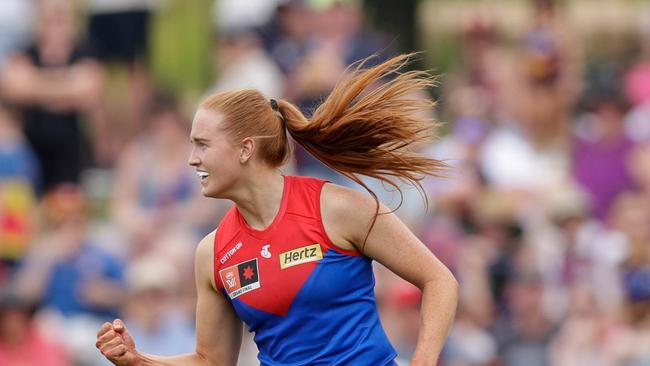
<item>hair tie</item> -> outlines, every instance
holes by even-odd
[[[270,99],[270,104],[272,108],[277,114],[279,118],[283,128],[285,129],[287,128],[286,123],[286,122],[283,115],[279,111],[279,106],[276,100],[274,99]]]

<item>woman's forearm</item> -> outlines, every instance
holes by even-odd
[[[411,366],[433,366],[437,364],[438,358],[454,319],[458,300],[459,292],[458,283],[450,272],[447,270],[438,279],[430,281],[422,288],[422,301],[420,315],[420,321],[417,345],[411,362]]]
[[[211,364],[209,360],[195,352],[194,353],[171,356],[159,356],[139,353],[140,359],[138,366],[222,366]],[[223,366],[231,366],[224,363]]]

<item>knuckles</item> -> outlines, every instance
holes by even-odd
[[[110,323],[105,323],[98,333],[95,346],[101,353],[105,357],[110,360],[115,361],[125,355],[129,351],[121,335],[117,333]]]
[[[120,347],[123,346],[123,342],[121,338],[114,335],[112,337],[100,340],[97,340],[95,345],[97,349],[99,349],[102,353],[102,354],[106,355],[109,350],[116,347]]]

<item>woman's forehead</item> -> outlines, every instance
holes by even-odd
[[[192,123],[192,135],[197,134],[214,134],[221,125],[222,124],[223,116],[219,113],[201,108],[197,110]]]
[[[205,108],[198,108],[194,118],[195,121],[209,122],[215,124],[220,123],[223,118],[223,114],[217,111]]]

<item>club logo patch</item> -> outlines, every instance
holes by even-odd
[[[261,257],[267,258],[267,259],[272,257],[272,255],[269,249],[270,248],[270,244],[269,244],[262,246],[262,249],[260,253],[263,256]]]
[[[260,288],[260,282],[257,258],[223,269],[219,271],[222,283],[230,298],[233,299],[247,292]]]
[[[314,244],[312,245],[306,246],[282,253],[280,255],[280,265],[281,269],[285,269],[293,266],[310,262],[321,260],[323,257],[321,248],[319,244]]]

